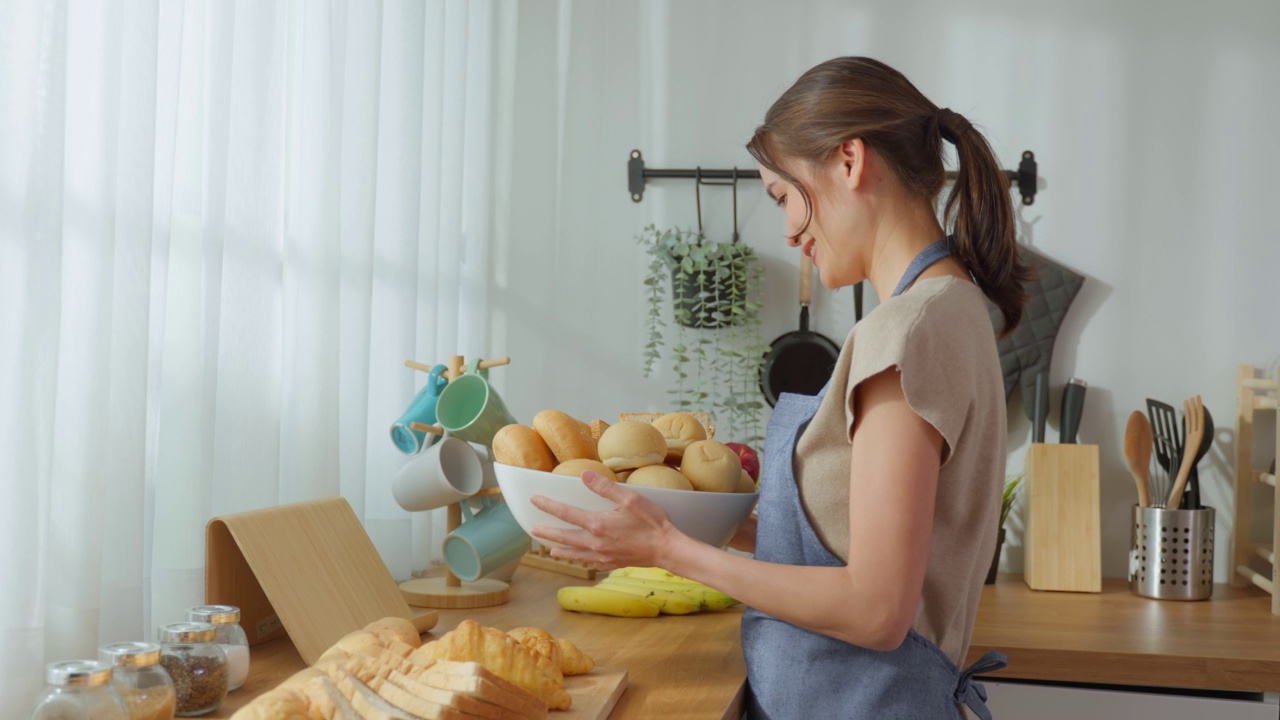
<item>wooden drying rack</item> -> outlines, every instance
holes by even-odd
[[[1259,376],[1259,370],[1251,365],[1241,365],[1238,370],[1238,402],[1235,469],[1235,511],[1233,541],[1231,584],[1240,588],[1251,583],[1271,594],[1271,613],[1280,616],[1280,595],[1277,591],[1277,559],[1280,555],[1280,488],[1276,473],[1253,468],[1252,462],[1255,413],[1260,410],[1276,411],[1280,402],[1280,375],[1268,378]],[[1257,544],[1250,541],[1251,500],[1254,482],[1268,485],[1275,489],[1276,501],[1272,524],[1273,535],[1271,543]],[[1271,578],[1249,567],[1249,560],[1256,555],[1271,565]],[[1275,444],[1276,453],[1280,457],[1280,419],[1277,419]]]

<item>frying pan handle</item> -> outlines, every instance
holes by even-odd
[[[800,303],[802,307],[810,305],[812,298],[811,278],[812,272],[812,259],[802,251],[800,282]]]

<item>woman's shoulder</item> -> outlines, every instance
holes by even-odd
[[[945,337],[962,338],[974,335],[975,331],[986,329],[995,337],[985,297],[975,283],[952,276],[943,276],[920,280],[905,293],[888,299],[870,313],[854,328],[858,341],[864,346],[905,349],[912,339],[921,335],[941,335]]]

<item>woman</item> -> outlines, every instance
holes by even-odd
[[[971,675],[1004,667],[1004,658],[995,653],[961,673],[980,594],[994,549],[1006,457],[1005,395],[987,298],[1002,312],[1006,332],[1021,320],[1028,271],[1018,258],[1008,184],[984,138],[961,115],[931,103],[902,74],[875,60],[849,56],[813,67],[777,100],[747,146],[757,160],[768,193],[786,213],[788,242],[813,259],[824,285],[832,289],[868,280],[882,302],[847,337],[828,385],[817,397],[783,395],[768,423],[758,519],[743,524],[732,545],[755,552],[754,560],[704,545],[675,530],[662,510],[625,488],[589,473],[583,482],[619,506],[610,513],[591,513],[539,497],[534,504],[582,529],[535,528],[535,536],[571,545],[552,554],[595,563],[600,567],[659,566],[718,588],[748,605],[741,631],[749,681],[749,716],[764,718],[960,718],[962,703],[986,719],[985,695]],[[960,171],[943,216],[953,229],[947,237],[934,208],[944,183],[943,140],[955,146]]]

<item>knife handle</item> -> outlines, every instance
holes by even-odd
[[[1047,373],[1041,372],[1036,374],[1035,383],[1035,396],[1033,400],[1033,432],[1032,443],[1045,443],[1045,427],[1049,409],[1049,393]]]
[[[1061,410],[1060,427],[1060,443],[1075,444],[1083,408],[1084,397],[1087,389],[1087,383],[1079,378],[1071,378],[1064,388]]]

